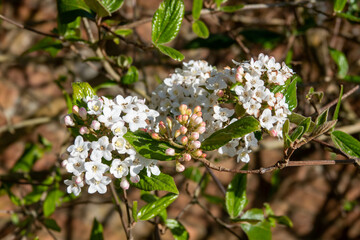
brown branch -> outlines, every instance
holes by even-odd
[[[117,193],[114,186],[113,182],[111,182],[110,185],[111,192],[115,201],[117,210],[119,214],[122,225],[127,238],[128,240],[129,238],[128,231],[123,218],[123,214],[120,203]]]
[[[320,113],[329,108],[337,104],[337,103],[339,99],[338,97],[337,99],[335,99],[323,107],[319,110]],[[357,85],[357,86],[348,91],[347,93],[343,94],[343,95],[341,99],[342,101],[344,100],[352,94],[359,89],[359,85]]]
[[[212,170],[207,166],[205,164],[206,169],[209,173],[218,187],[220,191],[221,191],[224,196],[225,196],[226,192],[226,190],[222,184],[219,180],[214,174]]]
[[[3,126],[0,127],[0,134],[7,131],[13,131],[13,130],[22,128],[30,126],[42,124],[50,122],[53,119],[49,117],[39,117],[41,118],[37,118],[25,120],[16,124],[10,125],[12,124],[10,124]]]
[[[42,32],[37,30],[24,25],[17,22],[4,16],[5,15],[0,14],[0,19],[4,20],[5,21],[22,29],[24,29],[35,33],[38,34],[49,37],[55,38],[61,40],[62,38],[61,36],[53,34]]]

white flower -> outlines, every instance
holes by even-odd
[[[259,110],[261,106],[261,104],[257,101],[253,99],[251,99],[251,100],[244,103],[243,106],[246,111],[249,115],[255,115],[253,116],[258,117],[259,113]]]
[[[250,89],[249,88],[247,84],[245,87],[241,86],[236,86],[234,90],[235,90],[235,91],[238,96],[239,101],[243,103],[244,103],[250,100],[253,95],[253,91]]]
[[[253,132],[244,136],[245,146],[245,148],[250,148],[250,147],[254,148],[258,146],[258,140],[256,138],[254,133]]]
[[[146,121],[147,117],[146,113],[134,111],[133,110],[129,112],[123,117],[123,120],[129,124],[129,126],[130,130],[134,132],[140,128],[145,128],[147,125]]]
[[[270,94],[270,90],[268,89],[264,86],[258,86],[258,88],[257,86],[253,92],[252,98],[256,100],[261,103],[263,100],[267,99],[268,95]]]
[[[83,138],[81,136],[77,136],[74,142],[74,145],[69,146],[67,149],[71,156],[75,157],[79,157],[83,159],[87,158],[88,154],[89,146],[90,148],[90,143],[88,142],[84,142]]]
[[[251,160],[250,159],[249,153],[252,151],[246,148],[242,148],[236,153],[238,154],[237,158],[237,162],[241,162],[240,161],[247,163]]]
[[[246,84],[250,86],[247,87],[254,89],[261,86],[264,86],[264,81],[259,78],[261,77],[257,75],[255,76],[251,75],[248,73],[245,74],[245,79],[247,80]]]
[[[149,177],[151,177],[152,174],[158,176],[160,174],[160,170],[158,166],[156,165],[157,161],[155,160],[148,159],[144,158],[141,158],[140,160],[146,169],[147,175]]]
[[[209,78],[206,82],[206,88],[210,90],[214,90],[223,89],[227,88],[227,86],[226,82],[222,79],[218,77],[213,77]]]
[[[92,179],[86,181],[88,185],[89,184],[90,185],[88,189],[88,193],[92,194],[93,193],[98,192],[101,194],[102,194],[106,193],[107,189],[107,187],[106,187],[111,181],[111,179],[109,177],[105,176],[103,176],[100,180]]]
[[[127,153],[125,152],[127,151],[126,146],[127,142],[126,141],[123,137],[115,136],[112,139],[112,143],[115,149],[121,154]]]
[[[273,124],[277,121],[276,117],[273,117],[270,109],[265,109],[262,113],[260,117],[259,116],[260,125],[265,128],[269,130],[273,127]]]
[[[109,161],[112,159],[112,155],[111,152],[113,149],[113,148],[112,144],[109,144],[109,140],[107,136],[104,136],[99,139],[98,140],[91,143],[91,146],[93,150],[91,154],[90,159],[94,161],[101,161],[102,156],[103,157],[107,160]]]
[[[119,121],[115,123],[111,126],[111,129],[112,133],[116,136],[122,136],[127,132],[127,128],[123,125],[125,124],[124,121]]]
[[[109,168],[107,165],[100,162],[92,161],[88,162],[87,161],[84,165],[86,171],[85,176],[86,180],[89,180],[93,178],[96,180],[100,181],[102,179],[103,175]]]
[[[222,122],[226,122],[228,119],[228,117],[232,116],[234,114],[234,110],[233,109],[223,108],[222,108],[218,106],[214,106],[213,108],[214,112],[213,118]]]
[[[129,96],[125,98],[123,96],[119,95],[115,98],[115,103],[120,106],[120,109],[124,112],[126,113],[130,111],[132,108],[133,97]]]
[[[128,157],[129,158],[125,158],[122,162],[120,159],[115,159],[113,160],[111,165],[110,172],[112,174],[117,178],[121,178],[128,175],[129,171],[129,167],[132,163],[132,159]]]
[[[103,113],[103,114],[98,117],[98,120],[103,123],[104,123],[106,127],[110,127],[113,124],[121,120],[120,113],[121,115],[121,108],[119,107],[115,107],[111,108],[108,106],[104,106]]]
[[[137,154],[134,159],[131,166],[130,167],[130,174],[133,178],[134,177],[140,173],[140,172],[144,167],[143,163],[144,162],[140,161],[141,156]]]
[[[183,91],[183,87],[182,89],[181,85],[176,85],[172,86],[173,87],[167,89],[167,93],[169,94],[170,99],[175,100],[173,99],[177,99],[184,96]]]
[[[217,150],[221,154],[226,154],[231,157],[234,157],[236,154],[236,148],[239,144],[239,140],[238,139],[234,139],[232,140]]]
[[[76,181],[77,177],[76,176],[72,176],[72,180],[70,180],[68,179],[63,182],[67,185],[68,185],[67,189],[67,193],[69,194],[74,193],[75,196],[77,196],[79,195],[81,191],[81,187],[85,186],[84,185],[84,182],[80,182],[78,184]]]
[[[96,96],[92,97],[94,98],[86,98],[85,101],[87,102],[88,110],[89,108],[88,114],[93,115],[100,115],[102,111],[103,105],[103,100]]]
[[[85,161],[85,160],[78,157],[73,157],[75,158],[70,157],[65,167],[66,167],[66,169],[69,173],[73,173],[76,176],[78,176],[85,171],[84,165]]]

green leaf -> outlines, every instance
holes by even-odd
[[[298,126],[292,133],[290,136],[291,141],[293,142],[298,139],[300,139],[302,135],[303,135],[305,131],[304,132],[304,127],[302,126]]]
[[[137,201],[133,201],[132,212],[132,216],[134,221],[137,222],[137,215],[138,203]]]
[[[167,156],[165,153],[166,149],[171,148],[175,148],[168,144],[169,143],[159,141],[152,139],[150,135],[147,133],[139,130],[135,132],[128,131],[124,136],[124,137],[135,149],[139,154],[146,158],[150,159],[154,159],[164,161],[175,160],[177,156]]]
[[[54,219],[46,218],[43,222],[45,226],[49,229],[60,232],[61,230],[61,229],[58,225]]]
[[[115,12],[116,11],[119,9],[120,9],[124,2],[124,0],[101,0],[102,5],[111,13]]]
[[[184,59],[184,55],[178,51],[173,48],[163,45],[155,45],[159,50],[160,51],[164,54],[168,56],[177,61],[182,61]]]
[[[129,183],[133,186],[139,189],[145,190],[146,191],[150,191],[157,190],[166,191],[178,194],[179,193],[175,183],[172,177],[166,174],[160,173],[160,175],[156,176],[157,175],[153,175],[150,177],[147,176],[146,171],[142,171],[139,173],[140,179],[141,180],[137,183]]]
[[[201,147],[204,150],[209,151],[217,149],[222,146],[226,144],[230,141],[235,138],[239,138],[243,136],[252,132],[260,130],[260,125],[258,121],[254,118],[250,116],[247,116],[242,118],[226,127],[226,128],[220,130],[214,133],[202,142]]]
[[[189,239],[189,235],[184,226],[178,221],[174,219],[167,219],[165,223],[166,225],[170,230],[173,235],[174,239],[177,240],[185,240]]]
[[[143,207],[142,207],[138,213],[138,219],[143,220],[148,220],[156,216],[163,210],[167,208],[178,196],[177,194],[170,193],[154,202],[150,203],[149,203]]]
[[[63,192],[58,189],[53,189],[48,193],[43,205],[44,216],[47,217],[48,217],[55,211],[57,203],[59,202],[59,198],[63,196]]]
[[[338,116],[341,104],[341,101],[343,93],[343,85],[341,85],[340,90],[338,101],[334,112],[333,117],[332,119],[335,120],[339,119],[338,118]]]
[[[262,209],[256,208],[252,208],[244,213],[239,220],[243,222],[244,221],[250,223],[256,223],[260,222],[264,220],[264,214]]]
[[[341,150],[350,155],[355,157],[360,158],[360,144],[359,140],[356,139],[350,135],[341,131],[334,131],[331,133],[331,137],[333,141]]]
[[[43,51],[47,52],[53,57],[55,57],[59,51],[63,48],[61,41],[50,37],[45,37],[35,44],[23,54],[27,54],[36,51]]]
[[[238,4],[240,5],[224,6],[220,7],[220,9],[221,11],[231,13],[239,10],[245,6],[242,4]]]
[[[95,87],[94,86],[94,91],[97,93],[99,89],[112,88],[118,85],[118,83],[110,80],[107,81],[100,84]]]
[[[271,240],[272,236],[271,231],[271,226],[269,222],[267,221],[263,221],[254,225],[250,224],[241,224],[241,227],[244,231],[250,240]]]
[[[347,1],[348,0],[335,0],[334,7],[334,11],[337,12],[341,12],[345,6],[345,5]]]
[[[356,22],[360,22],[360,17],[357,17],[353,15],[350,13],[337,13],[336,16],[346,19],[350,21]]]
[[[169,42],[175,38],[179,31],[184,15],[185,8],[183,0],[164,0],[160,5],[158,9],[155,13],[152,20],[152,41],[155,45]]]
[[[76,105],[80,105],[84,104],[83,99],[84,98],[88,97],[92,97],[96,95],[95,91],[92,88],[89,83],[85,82],[76,82],[72,84],[73,92],[73,103]]]
[[[192,26],[193,32],[199,36],[200,37],[205,39],[209,37],[209,31],[207,27],[204,22],[203,22],[200,20],[195,20],[197,21],[193,22]]]
[[[309,131],[311,124],[311,118],[309,117],[305,119],[298,125],[304,127],[304,130],[300,137],[302,137],[302,135]]]
[[[353,76],[347,75],[343,80],[350,82],[356,83],[360,84],[360,76]]]
[[[24,152],[17,162],[15,164],[11,170],[11,172],[22,172],[26,173],[30,172],[32,168],[36,161],[42,157],[44,153],[44,151],[39,145],[35,144],[27,144],[25,148]]]
[[[91,231],[90,240],[102,240],[104,239],[103,234],[103,228],[102,224],[97,221],[95,217],[94,219],[92,229]]]
[[[322,125],[326,122],[327,122],[328,113],[329,109],[324,110],[317,118],[316,121],[316,125],[317,127]]]
[[[199,168],[195,167],[187,167],[183,173],[183,174],[186,178],[191,180],[197,183],[199,183],[202,177],[201,170],[200,172]]]
[[[92,10],[97,13],[98,16],[101,17],[111,16],[111,12],[103,5],[103,1],[99,0],[84,0],[85,2],[91,9]]]
[[[332,58],[335,62],[338,68],[338,75],[337,73],[338,78],[342,79],[346,77],[349,68],[348,63],[346,57],[343,52],[334,49],[330,49],[330,54]]]
[[[217,8],[220,8],[220,5],[223,3],[227,2],[227,0],[215,0],[215,2],[217,6]]]
[[[285,216],[278,216],[274,215],[270,215],[268,216],[269,220],[273,220],[277,222],[279,224],[281,224],[291,228],[292,226],[293,228],[293,224],[289,217]]]
[[[194,0],[193,3],[192,12],[192,16],[194,20],[196,20],[200,18],[201,10],[203,6],[203,0]]]
[[[128,85],[132,84],[138,81],[139,77],[138,69],[135,66],[131,66],[128,70],[126,74],[125,75],[121,77],[121,83],[127,85]]]
[[[61,24],[65,24],[73,22],[78,17],[85,17],[91,19],[95,19],[95,15],[83,0],[57,0],[58,14],[58,20]]]
[[[209,203],[214,204],[219,204],[223,205],[224,203],[224,198],[222,197],[217,196],[204,193],[202,193],[202,195]]]
[[[119,35],[124,36],[124,37],[129,35],[133,33],[133,30],[131,29],[118,29],[114,31],[115,33]]]
[[[238,217],[246,205],[247,204],[246,193],[246,189],[247,175],[245,174],[237,174],[233,179],[229,185],[226,194],[225,199],[225,203],[226,209],[232,219]]]
[[[285,101],[288,105],[290,111],[294,110],[296,108],[297,104],[297,99],[296,88],[297,78],[295,78],[289,85],[285,92],[284,97],[285,95]]]

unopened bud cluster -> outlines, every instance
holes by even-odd
[[[160,121],[158,125],[158,132],[150,132],[153,139],[158,140],[167,141],[176,147],[183,149],[182,154],[177,154],[176,169],[178,172],[182,172],[186,168],[180,163],[190,161],[193,157],[198,158],[205,158],[206,154],[202,152],[201,147],[201,143],[199,140],[200,136],[206,131],[206,123],[203,121],[201,107],[197,105],[192,111],[187,105],[183,104],[179,108],[180,115],[176,116],[174,120],[169,117],[167,117],[165,122]],[[171,156],[175,156],[176,154],[175,149],[169,147],[165,152],[166,155]]]

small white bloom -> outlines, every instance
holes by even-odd
[[[251,160],[250,159],[249,153],[252,151],[246,148],[242,148],[236,153],[238,154],[237,158],[237,162],[241,162],[240,161],[247,163]]]
[[[99,180],[97,180],[93,178],[89,180],[86,181],[88,185],[90,185],[88,189],[88,193],[92,194],[96,192],[98,192],[101,194],[102,194],[106,193],[107,189],[107,186],[111,181],[110,177],[104,176]]]
[[[217,150],[221,154],[226,154],[231,157],[234,157],[237,153],[236,148],[239,144],[239,140],[238,139],[234,139],[232,140]]]
[[[112,144],[109,144],[109,140],[107,136],[103,136],[97,141],[92,142],[91,145],[91,146],[93,150],[91,154],[90,159],[94,161],[101,161],[102,156],[103,157],[107,160],[109,161],[113,158],[112,157],[111,151],[114,150]]]
[[[85,176],[86,180],[89,180],[93,178],[96,180],[100,181],[102,179],[103,175],[109,168],[107,165],[100,162],[92,161],[88,162],[87,161],[84,165],[86,171]]]
[[[128,175],[129,171],[129,167],[132,163],[132,159],[128,157],[129,158],[125,158],[122,162],[120,159],[115,159],[113,160],[111,165],[110,172],[112,174],[117,178],[121,178]]]
[[[249,115],[254,115],[252,116],[258,117],[259,113],[259,110],[261,106],[261,104],[257,101],[253,99],[251,99],[251,100],[244,103],[243,106],[243,107]]]
[[[260,125],[265,128],[269,130],[273,127],[273,124],[277,121],[276,118],[277,117],[273,117],[270,109],[265,109],[262,113],[260,117],[259,116]]]
[[[67,161],[67,163],[65,167],[66,169],[69,173],[73,173],[76,176],[78,176],[85,171],[84,165],[85,161],[84,159],[77,157],[70,157]]]
[[[208,79],[207,78],[206,84],[206,88],[210,90],[214,90],[223,89],[227,88],[227,86],[226,82],[222,79],[218,77],[212,77]]]
[[[145,128],[147,125],[146,121],[147,117],[146,113],[142,112],[138,112],[131,110],[133,111],[128,112],[123,118],[123,120],[129,124],[129,126],[130,130],[134,132],[140,128]]]
[[[126,141],[123,137],[119,136],[114,136],[112,139],[112,143],[115,149],[121,154],[127,153],[125,152],[127,151],[126,146],[127,142]]]
[[[129,96],[125,98],[123,96],[119,95],[115,97],[115,103],[120,106],[121,110],[126,113],[130,111],[132,109],[132,105],[133,99],[131,96]]]
[[[254,148],[258,146],[258,140],[256,138],[254,133],[253,132],[244,136],[245,146],[245,148]]]
[[[81,191],[81,187],[85,186],[84,185],[84,182],[79,182],[78,184],[76,180],[77,178],[76,176],[72,176],[72,180],[70,180],[68,179],[63,182],[67,185],[68,185],[67,189],[67,193],[69,194],[74,193],[75,196],[77,196],[79,195]]]
[[[103,100],[96,96],[92,97],[94,98],[86,98],[85,101],[87,102],[88,110],[89,108],[88,114],[93,115],[100,115],[102,111],[103,105]]]
[[[158,176],[160,174],[160,170],[158,166],[156,165],[157,161],[155,160],[148,159],[144,158],[140,158],[140,160],[146,169],[147,175],[149,177],[151,177],[152,174]]]
[[[85,143],[83,139],[81,136],[77,136],[74,142],[74,145],[69,146],[67,149],[67,150],[73,158],[74,157],[79,157],[83,159],[87,158],[89,149],[90,147],[90,143],[86,141]]]
[[[218,106],[214,106],[213,108],[214,112],[213,118],[222,122],[225,122],[229,119],[227,118],[233,115],[235,111],[233,109],[223,108],[222,108]]]
[[[111,126],[111,129],[112,133],[116,136],[122,136],[127,132],[127,128],[123,125],[125,124],[124,121],[119,121],[115,123]]]
[[[113,124],[121,120],[120,113],[121,115],[121,108],[119,107],[115,107],[111,108],[108,106],[104,106],[103,113],[103,114],[98,117],[98,120],[103,123],[104,123],[106,127],[110,127]]]

